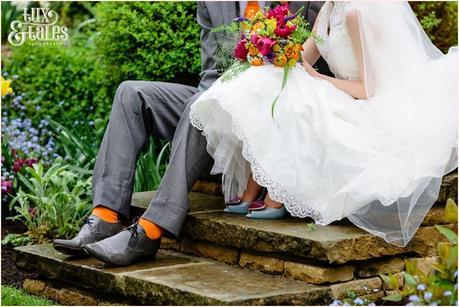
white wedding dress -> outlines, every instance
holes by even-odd
[[[396,245],[405,246],[410,240],[426,214],[437,198],[442,176],[457,168],[457,56],[453,54],[431,62],[407,77],[397,76],[399,86],[364,100],[357,100],[327,81],[310,76],[300,64],[290,70],[287,82],[276,105],[273,119],[271,115],[271,104],[280,91],[283,69],[270,65],[252,67],[229,81],[218,80],[192,104],[190,116],[191,123],[204,134],[207,140],[207,149],[215,162],[211,173],[222,173],[225,199],[242,194],[250,172],[259,184],[268,188],[271,198],[283,203],[291,215],[298,217],[312,217],[317,224],[325,225],[346,217],[356,225]],[[322,39],[318,49],[337,79],[359,80],[359,70],[346,24],[347,2],[326,2],[319,14],[317,33]],[[327,34],[328,23],[331,30]]]

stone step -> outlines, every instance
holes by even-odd
[[[443,238],[433,226],[435,224],[447,224],[443,219],[444,203],[447,198],[457,199],[457,172],[444,177],[437,204],[433,206],[416,234],[409,244],[404,249],[386,242],[382,239],[367,232],[355,226],[346,219],[324,226],[316,225],[315,230],[309,230],[306,223],[313,221],[309,219],[288,218],[268,221],[247,219],[243,216],[223,213],[223,201],[221,197],[192,192],[190,194],[191,208],[184,226],[184,236],[192,242],[209,242],[218,246],[222,251],[233,250],[238,253],[245,251],[258,253],[280,255],[283,259],[289,256],[315,260],[330,264],[343,264],[353,261],[359,261],[388,256],[403,254],[412,254],[423,257],[434,255],[436,243]],[[153,197],[155,192],[134,193],[132,201],[134,207],[145,208]],[[176,247],[172,243],[172,248],[185,250],[178,241]],[[454,229],[458,225],[448,225]]]
[[[329,286],[318,286],[303,282],[266,274],[224,264],[207,259],[191,256],[169,251],[159,250],[156,261],[147,261],[125,267],[113,267],[105,264],[93,258],[79,259],[73,259],[55,251],[50,244],[19,247],[15,249],[15,261],[20,268],[40,274],[40,278],[46,280],[64,284],[71,284],[74,289],[65,291],[67,295],[66,299],[68,303],[68,293],[75,293],[74,287],[79,287],[86,292],[97,293],[105,298],[110,297],[115,301],[133,304],[169,305],[284,305],[288,304],[307,305],[323,305],[331,302],[334,289]],[[45,288],[43,281],[32,281],[28,280],[26,289],[38,285]],[[89,302],[93,304],[99,300],[85,297],[79,304]],[[56,294],[55,299],[60,297]]]

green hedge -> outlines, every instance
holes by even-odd
[[[102,2],[96,7],[97,15],[97,28],[100,33],[96,38],[97,52],[104,61],[113,77],[118,82],[129,79],[172,81],[182,81],[186,83],[196,83],[200,67],[199,36],[199,27],[196,21],[196,4],[192,2]]]

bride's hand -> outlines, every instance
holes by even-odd
[[[314,77],[318,77],[319,73],[306,61],[303,61],[302,64],[305,69],[310,75]]]

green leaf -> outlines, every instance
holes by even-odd
[[[435,226],[440,233],[449,241],[454,244],[457,245],[458,239],[457,234],[453,231],[447,227],[442,225],[435,225]]]
[[[271,113],[273,119],[274,117],[274,110],[277,102],[286,84],[288,76],[289,68],[290,67],[286,64],[284,67],[284,72],[282,82],[281,89],[279,93],[274,100],[271,107]]]
[[[407,284],[412,287],[416,287],[417,283],[414,277],[410,274],[405,272],[403,276],[404,276],[404,279]]]
[[[402,300],[402,295],[398,293],[390,295],[389,295],[385,297],[382,298],[383,300],[390,301],[398,302]]]
[[[449,223],[456,223],[458,220],[458,207],[454,200],[450,198],[449,197],[446,203],[444,215],[444,220]]]

